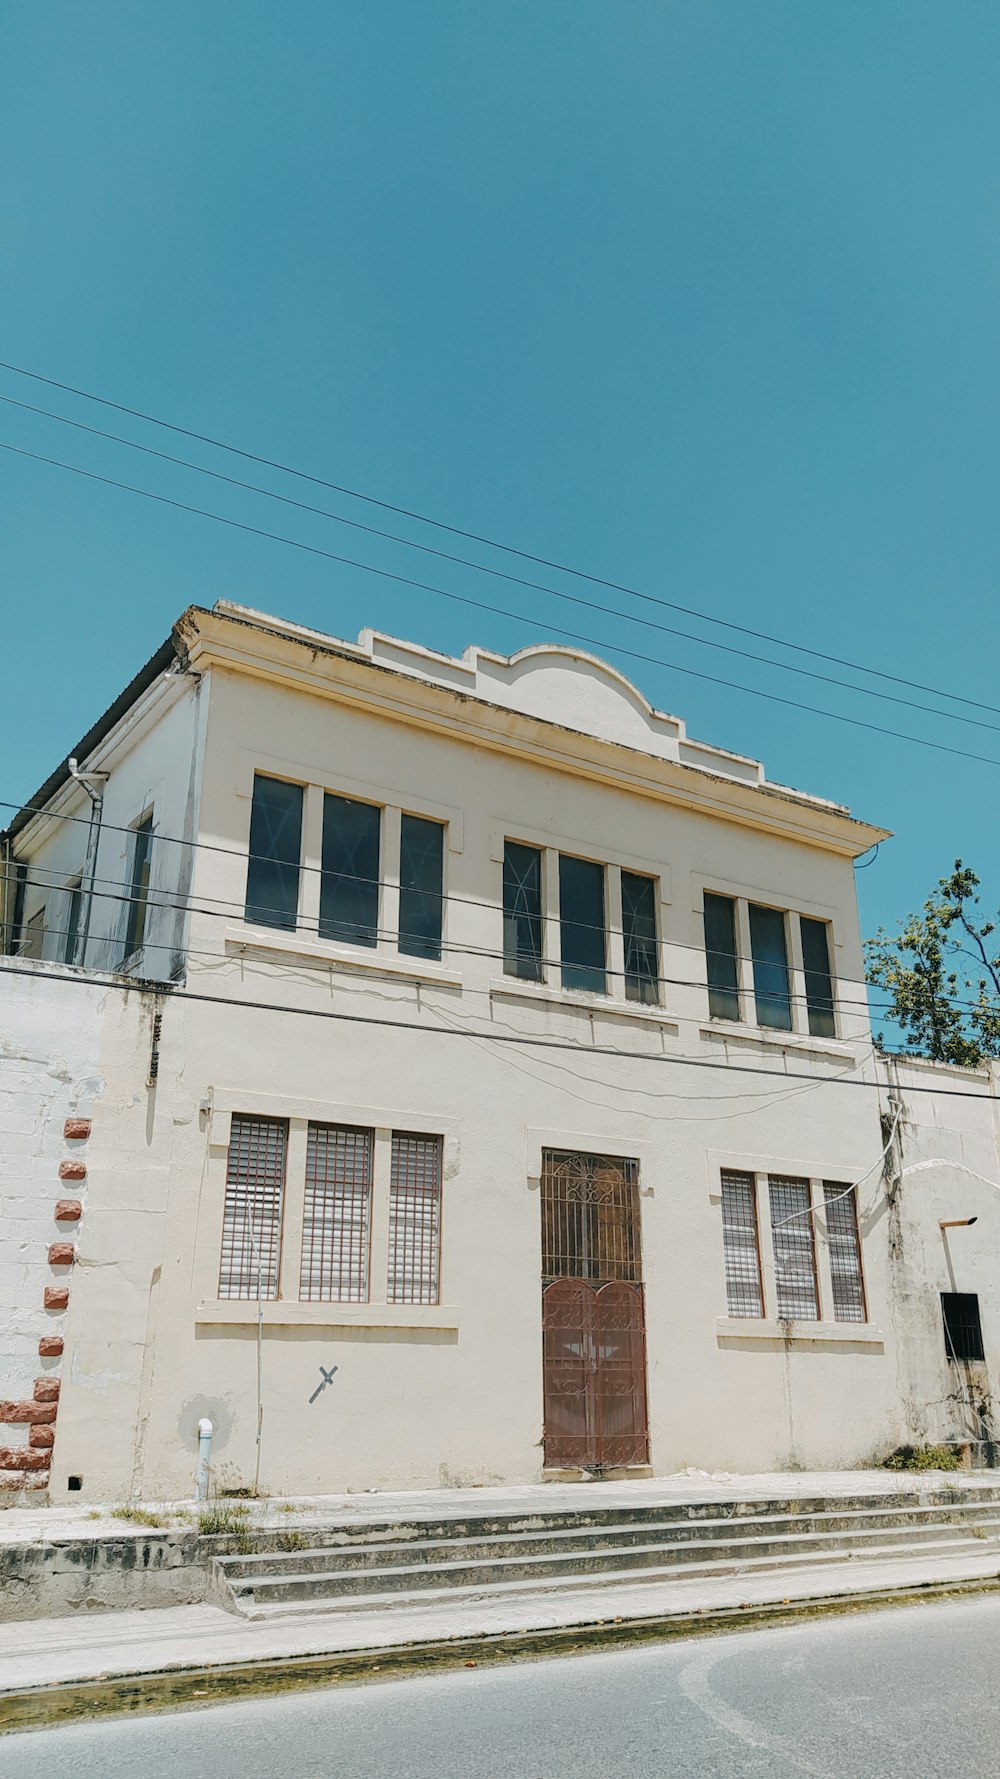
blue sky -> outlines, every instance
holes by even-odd
[[[0,357],[383,498],[690,607],[997,707],[1000,391],[1000,8],[981,3],[658,0],[365,0],[364,6],[177,0],[168,8],[48,2],[5,10],[0,99],[5,168]],[[607,641],[603,652],[697,736],[763,757],[771,776],[842,800],[898,834],[859,880],[865,928],[902,916],[960,853],[1000,898],[995,811],[999,769],[811,715],[816,705],[1000,761],[1000,713],[943,703],[992,727],[977,728],[748,661],[430,560],[0,404],[0,438],[523,614],[515,619],[472,610],[0,452],[5,669],[0,707],[0,796],[26,798],[151,652],[185,604],[229,596],[350,637],[368,623],[455,653],[473,640],[508,652],[564,627]],[[0,391],[240,476],[246,467],[3,371]],[[851,680],[853,675],[561,577],[562,590]],[[372,509],[261,471],[276,490],[376,524]],[[808,713],[683,675],[686,667],[800,700]],[[941,698],[867,679],[870,688],[941,707]],[[410,537],[450,545],[412,523]]]

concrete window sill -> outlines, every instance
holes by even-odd
[[[620,1018],[662,1028],[668,1035],[676,1035],[679,1029],[675,1020],[656,1006],[577,991],[563,989],[557,985],[531,983],[512,977],[502,977],[490,981],[490,999],[514,1001],[529,1005],[550,1005],[581,1010],[602,1017]]]
[[[280,933],[274,930],[249,926],[232,926],[225,929],[225,945],[229,949],[284,956],[295,956],[318,960],[360,976],[392,976],[404,981],[458,988],[462,986],[462,973],[435,963],[406,958],[395,952],[383,952],[376,949],[346,947],[310,934]]]
[[[716,1321],[717,1337],[721,1339],[769,1340],[783,1342],[864,1345],[883,1346],[884,1333],[872,1323],[781,1321],[775,1318],[760,1319],[720,1317]]]
[[[841,1040],[816,1039],[805,1034],[720,1020],[712,1020],[698,1029],[701,1038],[720,1040],[740,1046],[787,1050],[839,1060],[852,1061],[856,1060],[856,1046]]]
[[[452,1305],[396,1305],[324,1302],[286,1302],[264,1301],[262,1319],[265,1326],[350,1327],[457,1330],[459,1325],[458,1310]],[[199,1304],[195,1316],[196,1323],[219,1326],[255,1326],[258,1319],[257,1300],[222,1300]]]

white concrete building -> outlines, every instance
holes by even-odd
[[[871,1050],[852,862],[885,834],[836,805],[768,782],[759,763],[697,742],[609,666],[565,647],[448,658],[368,631],[353,645],[227,603],[185,612],[167,643],[7,830],[0,1022],[3,1165],[0,1487],[169,1497],[190,1492],[197,1420],[212,1418],[218,1477],[288,1493],[620,1471],[856,1465],[906,1441],[991,1439],[990,1379],[1000,1361],[1000,1177],[995,1082],[989,1074],[883,1062]]]

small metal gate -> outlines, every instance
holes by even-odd
[[[637,1163],[627,1159],[549,1151],[544,1154],[542,1179],[544,1446],[547,1467],[604,1467],[646,1463],[648,1455],[644,1302],[641,1275]]]

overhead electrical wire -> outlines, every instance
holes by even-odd
[[[171,895],[166,901],[162,889],[150,892],[150,905],[215,918],[243,920],[245,903],[232,897],[201,896],[198,903],[192,896]],[[205,841],[180,838],[154,830],[153,841],[174,844],[235,859],[244,867],[252,855]],[[474,897],[442,890],[441,903],[473,907],[495,915],[503,911],[499,902],[483,897]],[[87,884],[94,883],[96,899],[126,901],[137,899],[121,893],[108,894],[96,885],[111,885],[116,893],[124,890],[120,878],[87,877]],[[67,891],[66,875],[52,866],[35,865],[35,881],[43,871],[51,881],[37,885],[44,890]],[[843,1007],[888,1009],[893,1003],[874,1001],[867,993],[865,997],[834,997],[834,1005]],[[465,954],[502,959],[505,953],[481,947],[463,946],[443,942],[442,948]],[[88,827],[88,818],[69,815],[40,807],[35,812],[55,821]],[[660,938],[667,947],[701,956],[712,955],[708,948],[680,940]],[[659,976],[657,980],[667,985],[705,988],[703,980]],[[352,877],[349,881],[381,889],[392,887],[386,879]],[[102,823],[102,832],[114,832],[129,836],[135,829],[120,824]],[[836,982],[868,989],[867,980],[836,974]],[[718,954],[752,968],[752,957],[727,952]],[[297,868],[303,873],[324,874],[322,865],[303,862]],[[949,1003],[958,1008],[973,1008],[977,1003],[952,996]],[[590,930],[608,930],[579,920],[575,925]],[[0,798],[0,807],[18,809],[17,804]],[[221,903],[219,909],[198,905],[210,902]],[[630,974],[607,968],[605,975]],[[544,958],[539,960],[556,968],[556,961]],[[807,998],[790,992],[790,998],[803,1000]],[[297,930],[312,933],[300,923]],[[382,937],[395,938],[394,934],[383,933]]]
[[[253,494],[442,560],[616,619],[633,624],[713,650],[882,701],[948,720],[1000,734],[1000,725],[856,683],[695,634],[635,613],[629,612],[447,552],[249,482],[105,430],[89,426],[71,418],[0,393],[1,403],[42,417]]]
[[[881,1082],[860,1080],[850,1073],[820,1077],[806,1071],[776,1070],[748,1063],[723,1062],[666,1052],[623,1051],[617,1047],[599,1044],[585,1046],[565,1040],[533,1037],[524,1034],[434,1025],[367,1014],[349,1013],[326,1008],[294,1006],[237,997],[219,996],[162,983],[129,981],[105,971],[101,976],[49,969],[32,969],[8,960],[0,964],[0,972],[30,978],[117,989],[180,1000],[250,1010],[399,1031],[411,1031],[426,1036],[471,1038],[497,1044],[596,1056],[610,1056],[634,1062],[701,1069],[710,1073],[745,1074],[783,1081],[800,1080],[815,1084],[820,1078],[832,1085],[882,1092]],[[935,1094],[940,1101],[951,1097],[996,1102],[997,1094],[963,1089],[945,1090],[917,1083],[906,1086],[906,1094]]]
[[[143,903],[150,912],[165,911],[229,921],[243,921],[244,905],[233,903],[223,908],[207,908],[190,899],[165,896],[162,891],[150,890],[147,895],[126,892],[118,879],[94,878],[94,902],[111,902],[126,906]],[[640,977],[638,972],[606,965],[602,972],[606,977],[650,981],[666,987],[696,988],[705,991],[708,985],[705,979],[678,978],[662,974]],[[488,961],[505,962],[507,955],[504,951],[482,946],[442,940],[439,948],[442,954],[480,958]],[[823,998],[824,1005],[861,1012],[890,1010],[893,1004],[875,999],[832,996]],[[709,948],[693,946],[681,941],[663,940],[668,949],[694,952],[700,956],[723,955],[734,961],[752,965],[752,960],[729,953],[714,953]],[[317,926],[300,920],[287,937],[293,942],[297,936],[307,942],[324,939]],[[186,955],[225,958],[225,951],[194,951],[177,943],[164,942],[151,945],[152,949],[175,951],[182,948]],[[340,964],[353,967],[352,960],[338,953],[315,958],[319,967],[326,968]],[[35,885],[45,891],[67,892],[64,873],[57,880]],[[543,956],[531,959],[541,969],[560,970],[561,960]],[[91,935],[89,942],[97,947],[116,943],[116,934]],[[233,938],[231,942],[249,950],[256,948],[253,932]],[[780,1000],[808,1005],[809,996],[790,989]],[[650,1003],[626,1002],[624,1007],[640,1018]],[[397,936],[394,930],[376,929],[374,939],[394,942]],[[507,985],[514,993],[525,979],[511,976]],[[369,966],[366,958],[359,954],[354,962],[368,974]],[[64,934],[65,930],[45,923],[44,932],[55,935]],[[474,904],[498,914],[502,912],[498,904],[483,903]],[[971,1008],[976,1004],[955,999],[948,1003],[958,1008]],[[574,926],[596,931],[608,931],[575,921]],[[275,969],[283,967],[283,959],[267,960]],[[374,945],[365,949],[374,960],[378,955]],[[540,989],[546,985],[541,980],[527,979]],[[54,876],[54,867],[38,867]],[[837,978],[838,982],[852,983],[855,979]],[[113,889],[97,888],[97,884],[113,885]],[[258,937],[256,944],[266,945],[266,938]],[[278,932],[282,929],[267,927],[264,932]],[[392,980],[406,982],[397,975]]]
[[[92,392],[7,361],[0,361],[0,368],[227,453],[447,533],[589,583],[763,641],[879,679],[946,698],[1000,716],[1000,707],[823,651],[665,599],[452,524],[251,451]]]
[[[853,717],[687,667],[624,646],[612,640],[592,637],[437,586],[280,534],[214,512],[15,445],[0,440],[0,449],[26,459],[56,467],[78,476],[235,529],[365,573],[444,598],[465,606],[527,625],[548,635],[561,637],[613,655],[622,656],[774,703],[944,754],[998,767],[1000,760]]]

